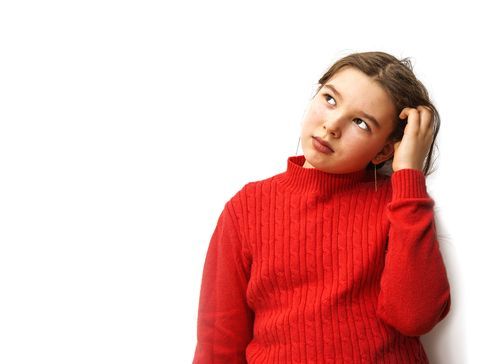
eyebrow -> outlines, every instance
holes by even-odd
[[[381,128],[380,124],[375,117],[362,111],[358,112],[364,117],[368,119],[374,123],[377,128]],[[342,96],[340,93],[333,85],[329,84],[325,84],[324,87],[329,88],[342,102]]]

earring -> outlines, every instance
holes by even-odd
[[[376,170],[377,166],[378,165],[374,164],[374,175],[375,191],[377,191],[377,174]]]
[[[298,141],[295,155],[297,155],[298,151],[298,149],[300,142],[301,137],[299,135],[299,137]]]

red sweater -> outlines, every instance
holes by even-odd
[[[406,169],[395,172],[390,176],[378,175],[376,192],[372,173],[363,171],[347,174],[331,174],[312,168],[303,168],[304,156],[288,157],[287,171],[267,179],[248,183],[227,202],[219,218],[209,244],[203,271],[197,323],[197,343],[193,363],[370,363],[429,363],[418,336],[428,333],[450,310],[450,288],[436,235],[433,208],[434,202],[427,193],[424,174],[418,170]]]

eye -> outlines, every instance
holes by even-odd
[[[330,104],[331,105],[335,105],[336,103],[335,99],[331,96],[328,94],[324,94],[324,95],[326,102]],[[334,102],[333,104],[329,102],[329,99],[333,100]]]
[[[371,130],[367,123],[364,120],[357,118],[355,120],[354,118],[354,123],[361,129],[366,131],[370,131]],[[336,105],[336,101],[335,100],[332,96],[328,94],[324,94],[324,97],[327,103],[333,106],[334,105]],[[334,103],[330,103],[329,101],[333,99]]]
[[[361,119],[357,118],[352,121],[362,129],[368,131],[370,131],[370,129],[367,123]]]

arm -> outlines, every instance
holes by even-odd
[[[225,206],[219,218],[208,248],[203,271],[198,313],[197,330],[197,343],[193,363],[208,364],[217,363],[246,363],[245,350],[253,335],[253,312],[246,303],[246,292],[250,271],[251,260],[248,253],[245,249],[235,224],[236,219],[232,205],[229,201]]]
[[[393,189],[392,200],[387,206],[386,213],[389,224],[389,238],[384,270],[381,279],[377,310],[377,314],[382,320],[402,333],[409,336],[419,336],[428,332],[449,313],[451,303],[449,282],[437,239],[433,211],[434,202],[427,194],[424,175],[421,171],[413,169],[403,169],[393,173],[391,180]]]

